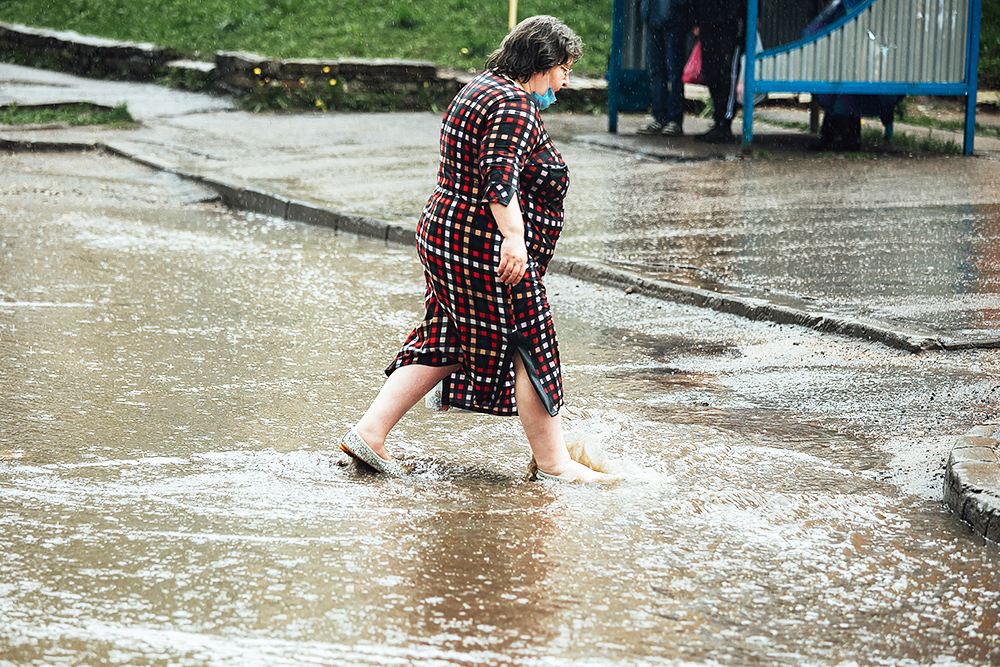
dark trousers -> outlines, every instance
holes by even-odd
[[[861,149],[861,116],[833,115],[825,112],[821,128],[821,139],[818,147],[823,149],[836,150],[857,151]]]
[[[734,19],[729,21],[714,23],[702,23],[699,27],[699,36],[702,46],[702,71],[713,102],[713,120],[716,125],[730,130],[735,111],[740,58],[745,44],[745,31],[742,19]]]
[[[671,122],[683,123],[684,87],[682,78],[686,57],[686,40],[687,30],[683,21],[673,21],[661,26],[648,26],[647,35],[647,56],[650,79],[650,87],[652,114],[655,120],[663,124]]]

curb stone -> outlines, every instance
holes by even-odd
[[[104,74],[127,80],[150,81],[163,71],[165,64],[178,56],[175,50],[148,43],[121,41],[81,34],[70,30],[61,31],[0,22],[0,52],[26,52],[59,62],[65,70],[81,74]]]
[[[774,305],[760,299],[716,292],[665,281],[647,279],[630,272],[609,267],[594,261],[565,259],[556,257],[550,261],[550,270],[589,282],[684,304],[707,308],[756,320],[770,321],[780,324],[793,324],[822,331],[882,343],[893,348],[916,352],[946,349],[938,338],[897,331],[874,323],[827,313],[816,314],[788,307]],[[160,165],[133,155],[121,149],[111,149],[117,154],[141,164],[199,182],[216,191],[227,206],[297,222],[322,225],[340,232],[346,232],[412,247],[416,242],[416,225],[397,223],[367,216],[340,212],[315,204],[290,200],[282,196],[250,188],[246,188]]]
[[[756,320],[770,321],[780,324],[793,324],[822,331],[882,343],[890,347],[911,352],[947,349],[939,338],[894,330],[874,323],[827,313],[811,313],[793,308],[771,304],[764,300],[739,295],[720,293],[670,282],[647,279],[630,272],[609,267],[594,261],[575,260],[556,257],[550,261],[550,270],[582,280],[679,303],[707,308]],[[224,204],[234,208],[273,216],[292,221],[320,225],[342,232],[357,234],[412,247],[416,241],[416,225],[397,223],[366,216],[335,211],[319,205],[290,199],[255,189],[242,187],[167,167],[131,154],[126,150],[100,146],[140,164],[199,182],[217,192]]]
[[[980,536],[995,543],[1000,543],[1000,463],[1000,423],[988,423],[976,427],[957,439],[946,466],[944,488],[944,498],[949,507]]]
[[[550,269],[582,280],[642,293],[648,296],[737,315],[753,320],[771,321],[780,324],[793,324],[829,333],[834,333],[881,343],[891,347],[911,352],[945,349],[939,338],[894,330],[874,323],[829,313],[812,313],[794,308],[770,303],[764,300],[737,294],[722,293],[666,281],[648,279],[627,271],[608,267],[598,262],[563,259],[558,257],[551,260]]]

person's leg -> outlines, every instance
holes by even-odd
[[[665,124],[671,120],[668,113],[668,98],[669,94],[666,61],[667,55],[664,49],[665,45],[665,33],[661,27],[647,26],[647,62],[650,79],[650,96],[653,119],[661,124]]]
[[[736,22],[706,24],[700,27],[700,37],[702,44],[703,72],[713,105],[713,117],[714,127],[729,133],[734,112],[736,87],[739,59],[739,40],[740,24]]]
[[[539,470],[548,474],[575,480],[595,481],[606,476],[571,459],[564,440],[560,415],[551,416],[538,395],[519,355],[515,353],[514,357],[515,375],[515,396],[517,404],[518,414]]]
[[[725,104],[721,118],[726,128],[730,128],[734,117],[737,103],[737,91],[740,75],[740,60],[743,49],[743,30],[741,21],[735,20],[725,23],[720,38],[720,49],[724,57],[723,88],[721,92],[724,96]]]
[[[389,432],[404,415],[439,382],[460,368],[458,364],[447,366],[430,366],[418,364],[410,364],[396,369],[388,378],[377,396],[355,427],[358,433],[377,455],[386,460],[391,459],[385,447],[385,440]]]
[[[686,41],[687,31],[681,21],[674,25],[670,25],[664,28],[664,45],[666,77],[668,89],[666,107],[667,122],[673,122],[683,125],[684,100],[684,93],[683,72],[686,61]]]

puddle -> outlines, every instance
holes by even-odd
[[[930,372],[938,392],[985,391],[994,357],[967,355],[964,366],[928,365],[895,351],[649,300],[551,275],[548,283],[566,366],[567,427],[599,437],[608,453],[646,473],[611,486],[525,482],[529,450],[516,420],[416,408],[393,434],[392,451],[416,470],[404,480],[362,474],[336,450],[336,441],[380,388],[383,368],[421,312],[422,275],[411,250],[185,201],[186,193],[101,156],[61,156],[59,179],[40,164],[16,174],[25,187],[0,201],[0,552],[1,660],[14,664],[277,665],[868,665],[988,665],[999,660],[1000,553],[979,543],[933,499],[886,482],[891,463],[880,428],[908,433],[947,414],[948,428],[969,415],[940,413],[921,393]],[[117,169],[106,196],[93,185]],[[39,193],[58,181],[64,198]]]

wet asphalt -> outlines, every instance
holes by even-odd
[[[556,270],[614,287],[765,320],[796,324],[878,342],[909,351],[995,349],[1000,341],[1000,140],[977,138],[975,156],[941,156],[898,147],[868,146],[863,154],[845,156],[810,151],[814,137],[790,125],[789,118],[809,119],[807,109],[764,110],[755,123],[755,152],[745,156],[737,145],[709,146],[690,138],[710,125],[707,119],[686,118],[684,138],[646,137],[635,133],[649,119],[639,116],[622,116],[618,135],[607,134],[607,117],[546,113],[544,123],[569,162],[573,182]],[[141,163],[232,189],[262,194],[265,211],[277,201],[298,203],[307,210],[331,211],[381,223],[367,230],[407,243],[435,176],[440,113],[350,114],[251,114],[238,110],[230,99],[143,84],[99,81],[5,64],[0,65],[0,104],[27,105],[87,101],[110,106],[124,102],[141,125],[135,129],[79,128],[57,125],[1,128],[0,144],[10,149],[83,150],[99,147]],[[987,422],[997,416],[991,397],[981,397],[988,404],[980,414]],[[1000,479],[995,485],[979,484],[1000,498]]]

